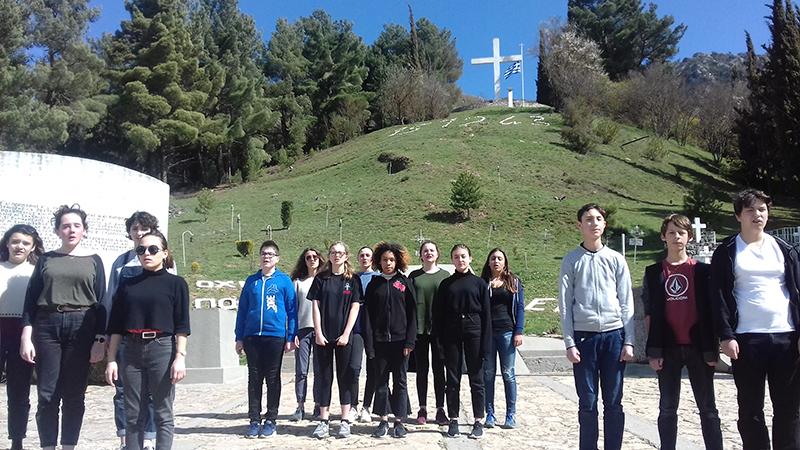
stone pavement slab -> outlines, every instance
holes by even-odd
[[[467,379],[462,382],[461,437],[454,440],[444,437],[440,428],[433,424],[422,426],[408,425],[409,433],[406,439],[387,438],[378,440],[369,436],[377,424],[354,424],[352,438],[339,440],[332,437],[319,441],[310,437],[316,423],[308,421],[293,424],[287,419],[295,409],[293,377],[284,373],[278,429],[279,436],[263,440],[249,440],[242,437],[247,425],[246,383],[212,384],[179,384],[176,393],[176,435],[174,449],[320,449],[392,448],[421,450],[432,449],[532,449],[553,450],[577,447],[578,425],[572,374],[546,376],[542,375],[518,375],[518,426],[514,431],[497,428],[489,430],[481,441],[472,441],[465,438],[472,421]],[[658,448],[657,431],[654,435],[658,410],[658,394],[657,381],[647,366],[632,365],[627,369],[623,403],[627,417],[623,448],[635,450]],[[106,386],[89,386],[86,397],[87,407],[79,449],[114,449],[119,445],[115,434],[112,403],[113,389]],[[726,449],[742,449],[736,428],[736,400],[734,383],[729,375],[718,374],[716,378],[717,403],[721,417]],[[702,448],[702,441],[698,417],[688,380],[683,378],[679,433],[687,449]],[[34,387],[31,398],[32,406],[26,448],[39,448],[35,420],[36,400]],[[6,421],[5,386],[0,384],[0,448],[7,448],[9,443],[5,438]],[[496,377],[496,407],[500,421],[505,413],[502,379]],[[414,418],[418,404],[415,387],[415,374],[409,374],[410,394]],[[332,406],[332,429],[338,429],[338,406]],[[767,400],[767,423],[770,423],[771,410]],[[433,405],[433,391],[430,387],[428,404]],[[334,400],[339,395],[334,387]]]

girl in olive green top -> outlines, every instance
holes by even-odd
[[[431,241],[424,241],[421,245],[419,252],[423,268],[412,271],[408,276],[412,280],[416,292],[417,308],[417,339],[414,353],[417,373],[416,382],[420,408],[416,421],[420,425],[427,424],[427,398],[429,359],[428,349],[431,348],[435,395],[437,412],[435,421],[440,425],[448,425],[448,420],[444,411],[445,377],[443,356],[439,354],[438,348],[432,340],[431,330],[432,305],[440,282],[450,276],[449,272],[437,266],[439,251],[437,245]]]
[[[62,243],[59,249],[46,253],[39,258],[29,283],[26,294],[20,350],[22,358],[29,363],[34,363],[38,381],[37,427],[41,446],[45,449],[55,449],[59,436],[59,414],[62,423],[60,441],[62,448],[66,450],[72,449],[77,445],[85,409],[84,396],[87,385],[89,364],[102,360],[105,348],[105,332],[107,309],[103,300],[106,287],[102,259],[80,245],[87,229],[86,213],[75,205],[69,207],[64,205],[54,215],[55,231]]]

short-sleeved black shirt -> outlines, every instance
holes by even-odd
[[[347,280],[341,275],[318,275],[314,279],[307,295],[309,301],[318,300],[321,320],[322,333],[328,341],[332,342],[342,335],[353,303],[362,303],[362,290],[358,276],[354,276]]]

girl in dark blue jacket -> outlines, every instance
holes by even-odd
[[[484,365],[484,381],[486,393],[486,414],[485,427],[490,428],[495,426],[494,389],[497,354],[499,356],[506,401],[506,412],[504,428],[515,428],[515,407],[517,395],[517,385],[515,375],[515,363],[516,347],[521,345],[524,326],[524,296],[522,283],[510,270],[505,252],[499,248],[491,250],[483,267],[481,278],[489,284],[489,290],[492,330],[492,336],[486,361]]]

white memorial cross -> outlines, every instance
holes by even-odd
[[[695,241],[698,245],[701,241],[701,235],[702,229],[706,229],[707,225],[702,223],[701,222],[699,217],[695,217],[692,226],[695,236],[694,235]]]
[[[475,58],[471,58],[471,64],[475,65],[486,64],[493,64],[494,78],[494,84],[495,100],[500,99],[500,63],[522,61],[523,57],[522,54],[506,56],[500,56],[500,39],[495,37],[493,40],[493,56],[489,57]]]

